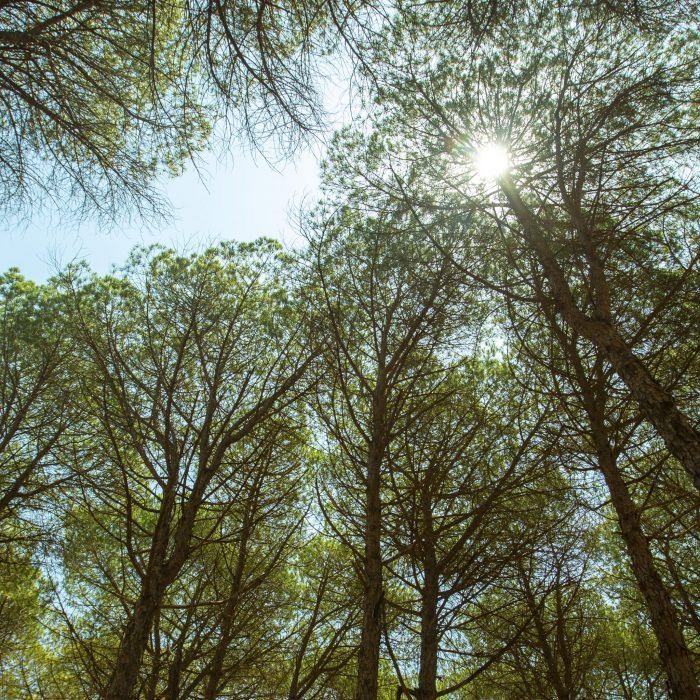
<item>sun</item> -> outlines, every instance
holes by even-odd
[[[484,181],[496,180],[505,175],[510,171],[511,165],[509,154],[507,149],[501,144],[494,142],[490,142],[480,146],[475,150],[474,157],[474,165],[477,176]]]

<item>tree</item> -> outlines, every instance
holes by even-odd
[[[489,692],[493,688],[498,688],[503,697],[552,697],[563,700],[579,697],[604,697],[618,689],[604,674],[608,660],[602,656],[601,650],[612,615],[595,591],[594,553],[590,548],[590,541],[598,534],[575,505],[569,490],[566,506],[557,508],[557,525],[530,552],[515,563],[509,597],[513,606],[528,623],[522,635],[506,649],[501,667],[496,666],[485,674],[484,684],[476,691]],[[497,623],[485,618],[483,624],[485,637],[504,635]],[[547,516],[554,515],[553,507]]]
[[[324,169],[324,202],[305,219],[308,244],[295,267],[274,243],[228,244],[190,256],[160,249],[138,250],[119,274],[93,277],[78,266],[39,288],[12,271],[0,279],[0,600],[0,660],[5,692],[18,697],[186,698],[249,697],[417,697],[696,698],[697,616],[697,383],[700,375],[697,128],[700,58],[695,1],[666,6],[655,0],[417,3],[298,2],[282,7],[264,2],[10,2],[1,3],[0,55],[6,187],[71,191],[104,214],[151,195],[154,180],[201,148],[217,119],[259,145],[271,137],[279,149],[301,141],[324,123],[319,88],[334,56],[350,56],[368,120],[337,135]],[[478,170],[481,148],[495,141],[510,152],[510,170],[487,180]]]
[[[66,367],[68,348],[60,297],[51,287],[41,287],[23,279],[17,270],[11,270],[0,278],[0,397],[2,408],[0,415],[0,523],[15,514],[70,477],[56,463],[53,454],[61,435],[67,428],[70,414],[67,408],[69,385],[66,381]]]
[[[634,349],[644,322],[629,323],[620,312],[619,290],[635,283],[637,294],[652,306],[654,294],[665,297],[664,307],[673,307],[697,280],[697,156],[700,143],[695,126],[696,106],[692,97],[700,82],[697,35],[688,24],[647,32],[631,32],[624,22],[588,9],[541,3],[522,13],[516,25],[500,25],[476,46],[470,36],[441,47],[436,61],[429,50],[432,34],[415,32],[411,23],[395,28],[403,51],[395,71],[387,72],[377,95],[384,109],[374,140],[387,142],[393,163],[356,172],[352,156],[346,159],[347,173],[338,168],[338,187],[371,187],[394,196],[397,207],[412,211],[415,225],[429,238],[431,227],[446,225],[451,215],[453,229],[470,232],[485,264],[464,273],[508,297],[508,266],[534,255],[546,285],[540,289],[534,281],[524,293],[552,309],[577,333],[600,349],[668,448],[700,487],[700,437],[693,423],[693,406],[675,396],[653,373],[643,349]],[[504,142],[510,152],[513,174],[501,174],[496,183],[479,181],[475,166],[480,145],[494,141]],[[644,286],[646,267],[665,266],[674,280],[672,292]],[[492,265],[495,256],[502,255],[503,265]],[[376,144],[369,157],[378,161]]]
[[[511,602],[504,603],[497,593],[508,571],[533,548],[544,534],[536,527],[537,512],[531,512],[532,493],[544,488],[549,468],[548,446],[539,433],[548,411],[537,414],[537,408],[516,399],[504,368],[475,358],[446,378],[439,397],[415,421],[410,432],[403,433],[389,451],[390,466],[386,500],[386,535],[395,554],[385,563],[395,593],[387,600],[394,619],[391,630],[385,632],[403,694],[424,700],[453,695],[473,681],[486,668],[497,661],[523,630],[516,630],[511,638],[474,652],[472,638],[480,637],[479,619],[505,613]],[[418,658],[417,684],[408,683]],[[420,654],[410,652],[419,645]]]
[[[194,536],[199,542],[177,579],[169,588],[155,616],[142,666],[140,692],[145,698],[208,697],[232,694],[243,696],[266,692],[279,693],[287,674],[271,671],[287,667],[280,637],[285,633],[292,603],[292,590],[287,580],[295,550],[300,546],[300,531],[303,512],[299,496],[299,461],[303,453],[299,440],[302,433],[288,413],[284,418],[265,434],[266,442],[258,443],[255,450],[241,450],[217,489],[216,497],[204,505]]]
[[[314,285],[317,291],[317,322],[329,340],[325,348],[316,413],[327,434],[331,451],[327,466],[328,486],[319,489],[320,505],[333,532],[353,554],[362,589],[362,623],[355,697],[363,700],[377,697],[382,621],[386,593],[383,582],[384,555],[381,548],[384,524],[382,491],[390,469],[389,453],[396,440],[412,429],[417,416],[433,399],[429,389],[442,381],[441,371],[435,372],[430,360],[454,328],[451,310],[463,294],[448,257],[432,251],[415,238],[401,235],[400,221],[363,218],[348,208],[319,221],[309,252]],[[423,378],[429,378],[426,386],[420,386]],[[342,526],[334,522],[341,517]]]
[[[31,200],[44,194],[57,201],[65,200],[83,213],[110,217],[121,213],[150,215],[162,206],[152,188],[154,181],[165,172],[179,172],[184,161],[202,148],[210,132],[206,108],[197,98],[195,87],[187,84],[186,61],[177,43],[184,9],[176,4],[157,5],[139,0],[122,2],[56,0],[47,2],[9,0],[0,8],[0,73],[0,97],[4,114],[0,127],[0,204],[4,209],[29,207]]]
[[[412,228],[441,248],[439,232],[450,226],[470,241],[472,264],[461,266],[465,276],[514,304],[534,304],[544,316],[559,317],[569,332],[595,347],[603,366],[611,366],[641,411],[697,485],[698,435],[691,422],[695,405],[686,399],[690,368],[697,353],[687,310],[697,288],[695,173],[679,168],[696,160],[698,143],[691,95],[698,85],[696,43],[692,28],[665,27],[666,46],[657,47],[658,33],[629,34],[622,21],[611,21],[588,11],[543,3],[522,16],[522,24],[496,28],[477,45],[471,37],[453,37],[454,44],[440,43],[437,58],[426,47],[435,45],[435,33],[419,31],[408,21],[395,27],[404,51],[377,91],[384,112],[370,136],[342,135],[331,161],[332,184],[370,202],[374,196],[393,197],[397,209],[410,214]],[[695,697],[693,670],[666,591],[668,634],[677,638],[663,653],[674,690],[680,697]],[[480,145],[497,139],[509,146],[513,172],[495,182],[479,181],[475,168]],[[662,349],[680,361],[673,372],[658,360]],[[670,648],[678,650],[679,670],[669,667]],[[657,574],[657,591],[666,590]],[[670,387],[682,390],[674,399]]]
[[[108,563],[97,563],[98,575],[121,601],[127,615],[109,681],[101,691],[105,698],[128,698],[134,689],[150,631],[164,596],[190,559],[222,525],[230,503],[213,510],[223,486],[241,461],[252,458],[267,443],[271,420],[297,398],[310,357],[299,343],[296,316],[279,285],[280,258],[273,243],[234,246],[226,244],[187,259],[168,252],[135,255],[127,278],[81,282],[68,279],[74,294],[75,339],[83,354],[86,372],[80,399],[88,422],[85,427],[98,447],[93,454],[103,466],[81,481],[80,488],[88,495],[88,512],[102,521],[101,528],[128,565],[110,574]]]
[[[0,127],[0,207],[27,211],[42,194],[83,214],[110,218],[120,214],[150,216],[165,209],[155,187],[160,176],[176,172],[207,145],[211,133],[224,119],[232,136],[243,137],[258,148],[273,142],[278,154],[288,152],[313,134],[323,133],[328,126],[322,99],[328,76],[338,70],[328,59],[347,60],[349,68],[364,67],[353,74],[359,87],[363,72],[372,87],[386,67],[385,55],[370,50],[404,17],[420,31],[436,31],[443,41],[470,39],[477,43],[498,27],[518,23],[530,4],[512,1],[464,2],[446,9],[415,3],[392,3],[312,0],[281,6],[262,0],[244,2],[179,0],[165,4],[139,0],[126,0],[116,3],[99,0],[6,0],[0,8],[0,99],[5,111]],[[602,0],[589,4],[597,12],[634,28],[660,29],[694,18],[695,2],[680,2],[661,10],[658,0]]]
[[[631,494],[620,462],[626,458],[631,461],[641,449],[632,442],[639,422],[629,415],[629,406],[615,398],[614,375],[604,369],[604,359],[599,351],[587,356],[578,337],[559,324],[554,316],[549,315],[547,328],[559,345],[547,344],[537,337],[537,324],[530,319],[527,336],[522,338],[520,344],[532,363],[542,366],[551,373],[554,385],[549,391],[569,418],[565,433],[572,434],[571,451],[575,454],[582,440],[589,444],[593,457],[582,453],[581,458],[593,464],[603,477],[635,579],[659,645],[661,660],[668,678],[668,683],[672,697],[692,698],[697,691],[697,683],[688,648],[667,588],[655,563],[649,541],[643,530],[641,514]],[[518,320],[513,318],[513,328],[519,328]]]
[[[322,697],[333,693],[342,698],[350,693],[355,647],[351,632],[358,622],[358,605],[346,593],[354,588],[351,563],[334,541],[317,535],[315,541],[309,542],[300,552],[294,570],[300,585],[294,600],[296,610],[289,648],[285,650],[287,663],[292,662],[287,700]]]
[[[0,540],[0,672],[2,676],[3,693],[13,700],[24,696],[23,687],[27,685],[24,677],[26,665],[40,664],[43,659],[38,639],[41,633],[40,624],[42,609],[41,594],[45,592],[43,580],[39,569],[32,561],[26,550],[16,544],[12,545]]]

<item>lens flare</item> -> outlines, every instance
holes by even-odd
[[[487,143],[477,148],[474,157],[474,165],[477,176],[484,181],[495,180],[501,177],[509,172],[511,166],[510,159],[507,149],[503,145],[496,143]]]

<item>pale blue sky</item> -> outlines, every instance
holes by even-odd
[[[170,223],[154,225],[149,231],[136,224],[117,226],[111,231],[100,231],[94,222],[88,222],[78,227],[61,222],[57,212],[38,213],[27,223],[10,219],[0,224],[0,271],[17,266],[25,276],[39,282],[48,279],[59,267],[77,259],[86,259],[97,273],[106,273],[113,264],[123,263],[133,245],[158,242],[179,248],[195,248],[224,239],[249,240],[262,236],[276,237],[288,245],[293,245],[297,236],[287,216],[306,197],[314,198],[318,187],[317,159],[311,151],[303,152],[292,162],[272,168],[259,156],[255,158],[248,153],[241,151],[225,159],[218,159],[212,155],[204,159],[205,181],[201,182],[194,168],[189,168],[182,176],[164,183],[164,190],[172,203],[174,220]]]

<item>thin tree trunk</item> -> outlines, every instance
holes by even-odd
[[[384,450],[383,422],[384,412],[384,402],[379,388],[380,401],[375,401],[373,438],[368,451],[366,488],[366,509],[363,620],[362,631],[358,659],[358,674],[354,700],[376,700],[378,691],[378,672],[383,600],[381,547],[380,543],[381,521],[380,471]]]
[[[162,658],[160,640],[160,611],[157,611],[153,622],[153,634],[152,636],[153,650],[152,662],[147,685],[144,691],[145,700],[156,700],[157,689],[160,676],[160,670],[162,666]]]
[[[165,700],[177,700],[180,686],[180,680],[182,672],[183,650],[185,635],[184,627],[175,645],[174,656],[169,669],[168,676],[168,680],[165,692],[163,696]]]
[[[659,646],[661,660],[667,675],[671,697],[677,700],[700,700],[700,694],[688,650],[671,601],[655,565],[648,542],[641,529],[639,513],[632,500],[625,482],[621,476],[616,464],[615,458],[602,425],[598,420],[591,420],[600,468],[608,487],[612,503],[617,515],[620,531],[629,555],[633,572],[645,602]]]
[[[438,617],[437,613],[439,590],[439,579],[432,518],[431,487],[430,475],[421,493],[422,540],[424,576],[421,605],[421,638],[420,661],[417,695],[418,700],[437,700]]]
[[[323,574],[318,590],[313,611],[309,620],[307,628],[302,636],[299,649],[294,661],[294,667],[287,700],[297,700],[299,693],[300,678],[303,664],[311,637],[318,620],[320,609],[329,575],[327,568]]]
[[[223,666],[227,650],[231,641],[231,631],[238,607],[241,589],[247,556],[247,546],[249,535],[249,522],[245,523],[242,534],[233,579],[231,583],[229,598],[222,616],[222,620],[220,625],[221,637],[212,661],[203,700],[215,700],[220,686],[223,672]]]
[[[149,635],[163,592],[163,586],[157,581],[146,582],[142,587],[142,591],[123,635],[113,673],[110,683],[104,696],[105,700],[129,700],[132,695]]]
[[[421,605],[421,643],[417,698],[421,700],[436,700],[437,694],[438,620],[437,613],[439,586],[437,571],[435,565],[431,569],[428,565],[426,569]],[[435,560],[434,552],[432,558],[434,564]]]
[[[548,638],[548,632],[545,627],[542,617],[543,605],[537,603],[525,571],[520,567],[521,578],[523,585],[523,589],[528,607],[533,617],[539,647],[544,660],[547,678],[558,700],[570,700],[570,693],[561,676],[556,657]]]
[[[229,645],[231,641],[230,630],[236,611],[238,600],[238,596],[236,593],[233,598],[227,603],[222,622],[221,638],[217,646],[212,660],[204,695],[204,700],[215,700],[221,683],[224,662]]]
[[[550,301],[570,327],[597,347],[626,385],[644,417],[654,426],[669,451],[684,467],[691,477],[696,488],[700,489],[700,432],[693,428],[689,420],[679,409],[671,393],[663,388],[640,359],[635,355],[611,322],[595,318],[590,318],[579,309],[574,299],[563,272],[546,240],[539,223],[523,201],[517,189],[509,179],[503,178],[502,187],[511,207],[523,230],[523,236],[539,259],[551,290]]]
[[[177,574],[184,563],[191,533],[193,517],[191,511],[196,510],[196,506],[191,500],[186,506],[176,529],[174,550],[169,558],[167,555],[175,497],[174,480],[172,480],[162,502],[159,518],[154,534],[149,559],[149,566],[142,581],[140,594],[122,637],[113,672],[109,685],[104,696],[105,700],[129,700],[132,696],[154,618],[168,586]]]

